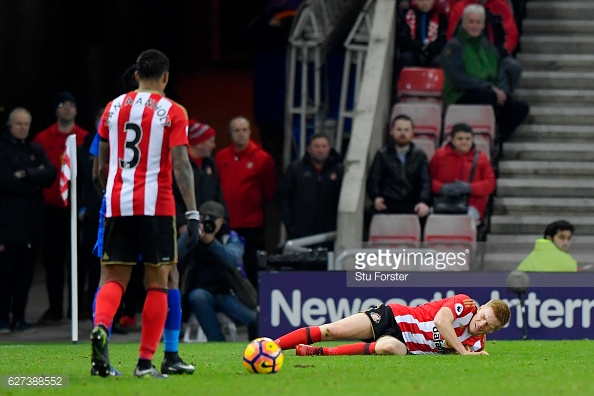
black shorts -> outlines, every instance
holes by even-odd
[[[125,217],[114,217],[105,219],[104,244],[102,259],[103,264],[135,265],[141,259],[145,264],[155,266],[176,264],[178,254],[176,241],[177,235],[174,216],[127,216]]]
[[[383,336],[390,336],[394,337],[403,343],[405,343],[402,332],[397,323],[391,309],[387,306],[381,303],[379,306],[371,308],[362,312],[368,316],[372,326],[372,330],[374,335],[372,339],[361,340],[367,342],[371,342],[376,341]]]

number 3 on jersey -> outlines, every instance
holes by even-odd
[[[119,159],[119,164],[122,169],[127,169],[136,167],[140,161],[140,151],[138,145],[142,137],[142,128],[137,124],[128,121],[125,125],[124,132],[126,136],[125,145],[124,156],[127,149],[131,150],[133,155],[131,161],[126,161],[122,158]],[[132,140],[127,139],[131,136],[133,136]]]

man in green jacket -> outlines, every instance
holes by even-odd
[[[572,224],[564,220],[560,220],[547,225],[545,230],[544,239],[537,239],[534,249],[520,264],[516,270],[528,272],[577,272],[577,261],[568,253],[574,228]]]
[[[440,58],[440,62],[445,78],[442,93],[443,101],[446,106],[454,103],[459,104],[487,104],[493,106],[497,121],[499,138],[500,143],[506,140],[526,117],[529,111],[529,106],[524,102],[512,99],[511,96],[519,81],[521,70],[500,59],[496,48],[482,35],[485,24],[485,8],[478,4],[471,4],[464,9],[461,24],[452,40],[446,44]]]

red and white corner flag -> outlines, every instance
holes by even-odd
[[[68,206],[69,184],[73,177],[77,177],[73,173],[72,162],[76,160],[76,135],[74,134],[68,137],[66,141],[66,147],[61,168],[60,176],[60,180],[59,184],[60,194],[65,206]]]

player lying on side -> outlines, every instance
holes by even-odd
[[[329,324],[301,328],[274,340],[283,350],[296,348],[296,354],[301,356],[312,355],[366,355],[370,354],[389,355],[457,353],[461,355],[489,355],[484,349],[486,335],[498,330],[510,321],[510,309],[503,300],[492,300],[479,307],[471,298],[462,293],[451,297],[427,303],[416,307],[410,307],[398,304],[381,305]],[[320,347],[309,345],[316,342],[342,340],[347,339],[360,339],[364,342],[342,345],[335,347]]]

